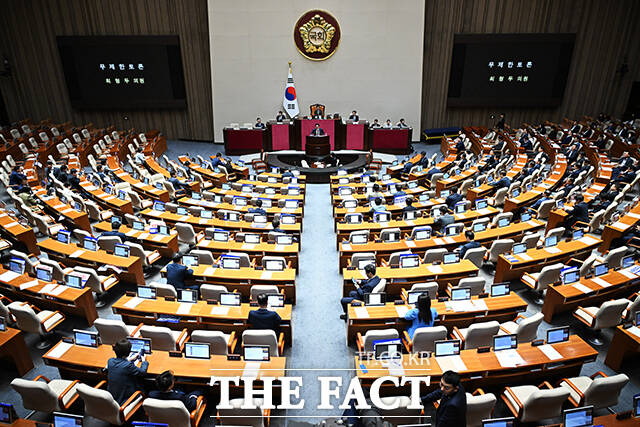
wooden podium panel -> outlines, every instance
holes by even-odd
[[[349,120],[346,124],[346,128],[345,149],[350,150],[366,150],[365,139],[367,131],[367,122],[362,120],[355,123]]]
[[[305,152],[308,156],[321,157],[328,156],[331,150],[330,145],[330,138],[327,134],[323,136],[306,136]]]
[[[251,153],[259,153],[265,145],[267,131],[260,129],[241,129],[225,128],[223,132],[225,151],[227,155],[231,155]]]
[[[292,123],[287,120],[286,122],[269,121],[267,125],[271,136],[271,145],[268,151],[290,150],[295,148],[292,135],[291,135],[293,127]]]
[[[335,150],[336,145],[336,120],[330,119],[302,119],[295,122],[299,125],[300,135],[300,150],[304,151],[306,144],[306,137],[310,135],[317,122],[330,139],[330,150]]]
[[[370,134],[371,148],[373,151],[394,153],[407,153],[410,151],[410,147],[412,132],[412,128],[396,128],[392,129],[369,129]]]

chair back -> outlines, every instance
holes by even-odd
[[[511,250],[515,240],[509,239],[498,239],[493,242],[490,248],[489,253],[489,262],[497,263],[499,255],[509,252]]]
[[[180,243],[196,244],[196,234],[191,224],[177,222],[175,226],[178,234],[178,239]]]
[[[9,304],[7,307],[16,320],[17,328],[25,332],[29,332],[39,334],[43,334],[41,323],[34,310],[26,303],[16,301]]]
[[[369,240],[369,236],[370,234],[369,230],[362,230],[360,231],[354,231],[349,234],[349,242],[351,243],[353,240],[353,236],[358,235],[364,235],[368,238],[366,239]]]
[[[389,396],[387,397],[382,397],[381,400],[384,404],[393,407],[395,406],[395,409],[387,409],[379,408],[378,410],[383,420],[393,426],[404,425],[419,424],[420,422],[422,409],[409,409],[408,407],[411,402],[411,398],[406,396]]]
[[[410,292],[419,292],[428,293],[430,299],[434,299],[437,297],[437,293],[439,288],[439,284],[434,281],[429,282],[421,283],[416,283],[411,286]]]
[[[467,412],[466,416],[467,422],[467,427],[480,427],[482,423],[481,420],[487,419],[491,418],[491,414],[494,408],[497,399],[495,395],[491,393],[476,395],[475,396],[469,393],[466,393],[467,405]]]
[[[176,351],[176,343],[171,330],[166,327],[147,325],[143,325],[140,329],[140,333],[142,337],[151,339],[151,346],[152,350],[167,351]]]
[[[190,252],[190,255],[198,256],[198,260],[199,264],[213,265],[215,261],[213,256],[211,252],[206,250],[201,250],[195,249]]]
[[[48,384],[43,381],[26,380],[21,378],[15,378],[11,383],[12,388],[19,393],[22,399],[22,404],[25,409],[44,412],[48,412],[59,411],[60,409],[56,393],[50,388]]]
[[[412,353],[427,352],[433,352],[435,349],[435,341],[442,340],[446,340],[447,336],[447,331],[446,327],[441,325],[442,326],[426,327],[421,327],[416,329],[414,333],[413,340]]]
[[[146,398],[143,403],[144,410],[148,417],[150,423],[166,424],[170,427],[182,427],[191,426],[190,415],[182,402],[177,400],[163,400],[150,398]]]
[[[432,264],[436,261],[442,262],[446,253],[448,253],[448,250],[444,248],[437,248],[435,249],[430,249],[425,252],[423,259],[423,263],[428,264]]]
[[[253,285],[250,289],[250,297],[251,301],[257,301],[258,295],[263,294],[268,294],[266,295],[275,294],[280,294],[279,288],[275,285]]]
[[[623,312],[626,308],[628,304],[625,299],[619,299],[604,302],[597,311],[595,317],[595,322],[593,328],[597,330],[601,329],[614,327],[620,324]]]
[[[100,248],[108,252],[112,252],[112,254],[115,250],[115,245],[118,244],[122,244],[120,237],[116,236],[102,236],[104,237],[99,237],[97,241]]]
[[[523,422],[533,422],[538,420],[558,417],[561,415],[563,403],[569,398],[569,391],[559,387],[554,389],[550,389],[536,390],[524,401],[520,421]]]
[[[245,330],[242,335],[242,340],[243,346],[250,346],[254,345],[259,346],[268,346],[269,348],[270,357],[278,357],[279,355],[277,338],[276,334],[273,330],[256,329],[252,330]]]
[[[540,325],[544,317],[543,313],[539,312],[522,320],[518,326],[516,332],[518,343],[524,343],[534,341],[537,337],[537,332]]]
[[[87,276],[87,279],[85,283],[85,286],[91,289],[98,294],[105,292],[102,282],[101,278],[93,268],[78,266],[74,268],[74,271],[81,273]]]
[[[352,254],[351,259],[351,267],[359,268],[360,263],[367,261],[366,264],[371,264],[376,265],[376,260],[375,253],[371,252],[367,252],[363,253],[356,253]]]
[[[386,286],[386,280],[385,278],[381,278],[378,284],[379,285],[376,285],[372,291],[372,293],[380,293],[385,292]]]
[[[389,265],[392,267],[398,267],[399,265],[401,256],[411,254],[413,253],[409,250],[405,250],[407,251],[394,252],[390,255],[389,260]]]
[[[466,287],[471,288],[471,295],[479,295],[485,292],[485,285],[486,283],[484,278],[478,277],[469,277],[460,279],[459,284],[453,288],[464,288]]]
[[[94,321],[94,325],[100,337],[102,344],[108,345],[112,345],[123,339],[126,339],[130,334],[125,324],[120,320],[102,318],[98,318]]]
[[[167,296],[172,297],[177,297],[177,291],[173,285],[166,283],[162,283],[153,281],[148,283],[148,286],[152,287],[156,289],[156,297],[163,297]]]
[[[531,249],[535,248],[539,239],[539,235],[534,233],[530,233],[532,234],[525,234],[520,242],[525,244],[527,249]]]
[[[536,218],[539,219],[548,219],[549,215],[551,211],[555,206],[557,201],[553,200],[545,200],[545,201],[541,203],[538,209],[537,215]]]
[[[203,300],[215,300],[220,301],[220,293],[229,293],[228,289],[224,286],[221,285],[203,284],[200,287],[200,295]]]
[[[231,256],[238,257],[240,260],[240,267],[242,268],[246,267],[250,267],[251,263],[249,255],[247,253],[237,252],[228,252],[228,255]]]
[[[473,349],[479,347],[492,345],[493,336],[497,334],[499,330],[499,323],[496,321],[492,321],[488,322],[484,322],[471,324],[467,330],[464,345],[464,349]]]
[[[629,377],[623,373],[606,377],[596,377],[585,391],[582,406],[593,405],[595,409],[616,406],[617,404],[622,390],[629,381]]]
[[[106,390],[94,388],[82,383],[77,385],[77,390],[80,397],[84,402],[84,415],[96,418],[114,425],[121,425],[123,421],[120,416],[120,410],[118,403],[114,399],[110,392]]]
[[[628,249],[628,246],[623,246],[610,250],[608,254],[605,256],[604,261],[608,263],[609,268],[616,268],[621,266],[621,262]]]
[[[550,285],[559,281],[561,272],[564,267],[565,266],[561,263],[550,265],[545,267],[541,270],[537,280],[536,287],[533,289],[540,292],[543,291]]]
[[[365,333],[363,337],[364,345],[364,351],[368,352],[372,352],[374,349],[374,341],[384,340],[399,339],[399,332],[395,329],[383,329],[381,330],[370,330]]]
[[[593,252],[592,253],[588,258],[584,260],[579,270],[580,276],[586,276],[590,271],[593,265],[597,259],[597,254]]]
[[[210,344],[210,354],[215,355],[228,355],[228,344],[229,336],[220,331],[202,330],[194,330],[191,334],[190,342],[206,343]]]
[[[476,267],[481,268],[483,264],[485,255],[488,250],[484,247],[475,248],[469,249],[465,252],[463,259],[466,259],[472,262]]]
[[[507,195],[508,189],[503,187],[498,190],[497,191],[494,198],[494,204],[495,206],[499,206],[503,205]]]
[[[242,406],[245,400],[241,398],[239,399],[231,399],[229,402],[231,408],[225,409],[220,408],[218,411],[221,425],[260,427],[264,427],[264,417],[261,409],[258,404],[260,400],[254,400],[256,407],[252,409],[243,409]]]

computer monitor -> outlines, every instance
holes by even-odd
[[[399,262],[400,269],[401,268],[411,268],[418,267],[420,264],[420,260],[418,255],[414,254],[407,254],[405,255],[400,255]]]
[[[236,206],[247,206],[248,202],[248,200],[244,197],[234,197],[232,201],[232,204]]]
[[[510,334],[508,335],[497,335],[493,336],[493,347],[494,351],[498,351],[517,348],[517,334]]]
[[[143,352],[141,353],[147,354],[151,354],[151,338],[127,337],[132,346],[131,349],[132,354]]]
[[[149,299],[155,299],[156,297],[156,289],[155,287],[145,286],[138,286],[137,289],[137,296],[138,298]]]
[[[276,189],[271,187],[268,187],[264,189],[264,193],[267,194],[271,195],[276,194]]]
[[[568,341],[570,333],[570,326],[564,326],[560,327],[552,328],[548,329],[546,333],[546,343],[551,344]]]
[[[226,215],[226,219],[227,221],[238,222],[240,221],[240,216],[238,212],[228,212]]]
[[[345,200],[343,203],[343,207],[347,209],[352,209],[356,208],[358,204],[357,200]]]
[[[85,237],[83,241],[83,248],[86,250],[93,251],[97,251],[98,248],[97,239],[92,237]]]
[[[509,417],[505,418],[498,418],[482,420],[482,427],[514,427],[515,425],[515,418],[513,417]]]
[[[580,407],[572,409],[568,409],[563,411],[563,421],[564,427],[589,427],[593,426],[593,406],[588,406],[584,407]]]
[[[135,230],[140,231],[144,231],[145,229],[145,224],[141,221],[134,221],[132,225],[132,228]]]
[[[213,240],[216,241],[223,242],[227,242],[229,239],[229,232],[225,230],[219,229],[215,229],[213,233]]]
[[[158,230],[158,234],[163,235],[168,235],[170,234],[169,227],[165,225],[158,225],[157,230]]]
[[[575,240],[581,239],[584,235],[584,231],[579,229],[580,230],[577,230],[573,231],[572,235],[572,239]]]
[[[358,262],[357,268],[360,270],[364,270],[365,267],[370,264],[375,265],[375,259],[373,258],[366,258],[364,259],[359,259]]]
[[[199,260],[198,256],[194,255],[183,255],[182,260],[182,264],[186,266],[186,267],[197,266],[199,265]]]
[[[450,225],[445,228],[445,236],[455,236],[459,234],[460,234],[460,228],[459,226],[454,224],[455,225]]]
[[[270,360],[269,346],[244,346],[243,351],[243,357],[244,361],[266,362]]]
[[[380,223],[383,222],[389,222],[391,219],[391,214],[388,212],[376,212],[374,215],[374,222]]]
[[[224,269],[240,269],[240,258],[235,256],[223,255],[221,258],[221,267]]]
[[[153,210],[161,212],[164,212],[165,210],[165,205],[163,202],[159,201],[155,201],[153,205]]]
[[[462,202],[455,205],[454,210],[455,213],[457,214],[464,213],[466,210],[466,203]]]
[[[381,306],[385,305],[386,299],[386,294],[381,292],[382,293],[365,293],[364,296],[364,301],[366,306]]]
[[[284,234],[279,234],[275,236],[275,241],[276,245],[289,245],[293,244],[293,236]]]
[[[220,296],[220,303],[221,305],[230,306],[240,306],[241,304],[241,295],[237,293],[221,293]]]
[[[10,404],[4,403],[0,403],[0,422],[7,424],[12,424],[14,420],[14,413],[15,413],[12,405]]]
[[[281,214],[280,216],[280,220],[281,224],[292,225],[296,223],[296,219],[295,215],[287,214]],[[262,217],[266,219],[266,216],[262,216]]]
[[[547,247],[552,247],[557,245],[558,241],[558,237],[556,236],[551,236],[546,238],[545,239],[544,246]]]
[[[185,207],[179,206],[176,211],[176,214],[179,215],[188,215],[189,213],[189,212]]]
[[[298,201],[294,199],[288,199],[286,200],[285,201],[285,205],[284,207],[288,209],[297,209],[298,207]]]
[[[396,231],[391,232],[385,233],[385,235],[383,240],[386,242],[398,242],[400,239],[400,232]]]
[[[6,319],[4,317],[0,317],[0,332],[5,332],[6,330]]]
[[[363,234],[354,234],[351,238],[351,244],[365,244],[368,242],[368,238],[367,235]]]
[[[440,193],[439,197],[442,198],[447,198],[450,194],[451,193],[450,190],[442,190]],[[447,178],[446,174],[442,177],[445,179]]]
[[[518,197],[520,194],[520,190],[517,188],[513,190],[511,194],[511,197],[514,198]]]
[[[70,232],[66,230],[59,230],[56,236],[56,240],[61,243],[66,244],[70,243]]]
[[[124,201],[125,200],[127,200],[127,195],[126,191],[122,190],[119,190],[118,193],[117,198]]]
[[[264,269],[268,271],[283,271],[285,268],[285,264],[283,260],[278,259],[276,260],[266,260],[264,263]]]
[[[407,295],[407,300],[408,304],[416,304],[419,297],[419,296],[423,294],[428,295],[428,293],[421,291],[409,291]]]
[[[510,293],[510,287],[509,283],[499,283],[497,284],[493,284],[491,287],[491,297],[497,297],[507,295]]]
[[[638,418],[640,418],[640,394],[636,394],[633,398],[632,409],[633,417]]]
[[[477,223],[473,225],[473,232],[475,233],[485,231],[487,227],[487,224],[485,223]]]
[[[594,266],[594,276],[600,276],[606,274],[608,271],[609,270],[608,263],[603,263],[595,265]]]
[[[200,200],[202,199],[202,195],[198,192],[192,192],[191,197],[194,200]]]
[[[622,258],[622,267],[625,268],[631,267],[634,263],[634,257],[633,255],[629,255]]]
[[[261,238],[259,234],[251,233],[244,235],[244,243],[253,244],[258,244],[261,242]]]
[[[84,283],[82,275],[71,273],[70,274],[66,274],[64,277],[65,281],[65,285],[73,288],[80,289],[84,288]]]
[[[467,287],[462,287],[460,288],[455,288],[451,289],[451,301],[470,300],[471,298],[471,288]]]
[[[113,194],[113,186],[109,184],[108,184],[104,186],[104,192],[108,194]],[[65,201],[66,203],[66,198]]]
[[[418,212],[415,210],[408,210],[410,211],[405,211],[403,214],[403,218],[405,221],[409,221],[414,220],[417,218]]]
[[[521,221],[523,222],[531,220],[532,216],[529,212],[526,212],[521,215]]]
[[[460,340],[438,340],[434,342],[435,348],[435,357],[445,356],[460,355]]]
[[[429,200],[430,198],[428,194],[420,194],[418,197],[419,202],[425,202]]]
[[[177,292],[177,299],[179,302],[186,303],[196,303],[198,299],[198,290],[196,289],[178,289]]]
[[[53,272],[53,268],[49,266],[42,265],[38,265],[36,268],[36,278],[44,281],[49,282],[52,280]]]
[[[241,191],[243,193],[251,193],[253,190],[253,185],[247,184],[243,185],[242,184]]]
[[[459,253],[445,253],[443,257],[443,264],[448,264],[457,263],[460,261],[460,257]]]
[[[163,184],[160,182],[156,182],[155,185],[156,189],[161,190],[165,189],[163,188]]]
[[[53,412],[53,427],[83,427],[83,416],[78,415],[66,414],[57,412]]]
[[[438,217],[442,216],[442,213],[440,208],[432,208],[431,211],[431,216],[435,219],[440,218]]]
[[[25,268],[25,261],[21,259],[17,258],[11,258],[9,264],[9,270],[10,270],[15,273],[20,274],[24,274]]]
[[[268,198],[258,198],[258,200],[261,200],[262,204],[262,208],[271,208],[273,204],[272,205],[272,200]]]
[[[362,215],[358,214],[351,214],[345,216],[346,222],[352,224],[358,224],[362,222]]]
[[[128,258],[129,256],[130,250],[129,246],[122,244],[115,244],[114,251],[114,255]]]
[[[640,311],[637,311],[635,314],[634,325],[640,327]]]
[[[185,345],[185,350],[184,350],[186,358],[199,359],[210,359],[210,343],[202,343],[186,342]]]
[[[510,219],[508,218],[500,218],[498,221],[498,227],[500,228],[508,226],[510,223]]]
[[[285,301],[285,296],[282,294],[268,294],[267,297],[267,303],[269,307],[276,308],[284,307]]]
[[[483,209],[487,208],[488,204],[488,203],[486,199],[479,199],[475,201],[475,204],[476,210]]]
[[[383,360],[402,359],[402,342],[398,339],[391,340],[376,341],[373,343],[374,347],[374,355],[375,359],[379,360]]]
[[[571,269],[570,271],[564,272],[562,276],[562,280],[565,285],[574,283],[578,282],[580,278],[580,274],[579,270],[575,269]]]
[[[423,227],[425,228],[414,229],[414,231],[413,235],[415,240],[425,240],[430,238],[431,236],[431,229],[427,227]]]
[[[514,244],[512,248],[513,250],[513,254],[518,254],[523,253],[527,251],[527,245],[524,243],[516,243],[518,244]]]
[[[98,348],[98,332],[89,331],[74,329],[74,343],[77,345]]]
[[[300,195],[301,193],[301,191],[299,187],[295,186],[288,186],[287,189],[287,194],[290,195]],[[298,183],[296,178],[295,182],[292,179],[292,183]]]
[[[204,219],[211,219],[213,218],[213,214],[212,211],[208,210],[203,210],[201,211],[200,212],[200,217]]]

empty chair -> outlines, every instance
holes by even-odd
[[[357,333],[356,342],[358,347],[358,351],[362,352],[364,351],[371,352],[375,349],[373,343],[376,341],[382,340],[399,339],[399,332],[395,329],[383,329],[381,330],[370,330],[365,333],[364,336],[359,332]]]
[[[351,266],[360,269],[364,269],[364,266],[370,264],[376,265],[376,260],[375,253],[371,252],[367,252],[365,253],[356,253],[352,254],[351,259]]]
[[[411,398],[406,396],[389,396],[380,398],[381,402],[386,406],[391,407],[395,407],[395,409],[378,408],[378,411],[383,420],[393,426],[404,425],[420,424],[422,408],[410,409]]]
[[[10,252],[11,257],[20,259],[25,262],[25,272],[32,275],[35,275],[35,267],[39,261],[35,256],[30,257],[25,253],[12,249]]]
[[[616,268],[621,266],[622,259],[628,250],[628,246],[622,246],[611,250],[603,257],[597,258],[597,262],[606,262],[610,268]]]
[[[590,272],[593,265],[597,259],[597,255],[594,251],[587,259],[583,261],[579,269],[580,276],[584,277],[585,276]]]
[[[427,293],[430,299],[436,299],[439,287],[438,283],[434,281],[430,281],[432,282],[418,283],[413,284],[409,292],[418,292]]]
[[[539,420],[557,417],[561,416],[562,406],[569,396],[569,391],[562,387],[552,388],[546,382],[539,387],[527,385],[512,387],[507,387],[502,395],[502,399],[512,414],[522,422],[534,422]],[[540,389],[544,385],[549,389]]]
[[[37,334],[44,338],[51,334],[55,328],[59,326],[65,319],[65,316],[59,311],[42,310],[36,313],[32,307],[28,303],[15,301],[7,306],[10,312],[15,319],[17,328],[25,332],[29,332]],[[51,344],[45,340],[43,340],[36,346],[40,349],[47,348]]]
[[[202,284],[200,287],[200,294],[202,299],[206,301],[207,300],[213,300],[220,301],[220,293],[229,293],[228,289],[224,286],[220,285]]]
[[[403,256],[407,255],[411,255],[413,253],[409,250],[405,250],[407,251],[394,252],[389,256],[389,260],[386,264],[389,266],[394,267],[398,267],[400,264],[400,258]],[[383,261],[383,266],[385,263],[383,259]]]
[[[401,237],[401,232],[400,228],[386,228],[388,229],[383,229],[380,233],[380,239],[384,242],[391,240],[393,236],[397,236],[398,241]]]
[[[513,219],[513,213],[511,212],[502,212],[504,213],[500,213],[494,217],[491,223],[492,226],[496,226],[502,219],[508,219],[511,223]]]
[[[623,373],[611,376],[608,376],[601,371],[589,376],[582,376],[563,379],[558,385],[567,389],[570,394],[569,400],[572,405],[576,407],[589,406],[593,405],[594,409],[605,408],[617,405],[622,390],[629,381],[628,376]]]
[[[413,340],[406,331],[403,331],[402,339],[406,349],[409,353],[432,352],[435,350],[435,341],[442,340],[446,340],[447,336],[447,327],[440,325],[442,326],[424,327],[417,328],[414,332]]]
[[[263,269],[267,269],[267,265],[268,265],[276,260],[277,264],[281,265],[283,269],[289,268],[291,267],[290,262],[288,263],[285,258],[286,257],[278,256],[272,256],[267,255],[263,256],[261,261],[261,265]]]
[[[467,328],[460,329],[454,326],[452,334],[451,334],[454,339],[460,339],[464,349],[473,349],[479,347],[488,346],[492,345],[493,336],[498,333],[500,325],[497,321],[491,321],[489,322],[473,323]]]
[[[525,244],[527,249],[532,249],[536,248],[539,238],[538,234],[533,233],[529,233],[524,235],[521,241],[521,243]]]
[[[501,188],[496,191],[496,192],[495,196],[491,199],[489,199],[489,200],[493,206],[500,206],[504,205],[504,202],[506,198],[508,192],[508,188]]]
[[[605,223],[607,223],[611,222],[613,214],[615,213],[619,204],[616,202],[612,202],[605,210],[602,221]]]
[[[172,297],[177,297],[177,292],[174,286],[170,284],[153,281],[147,284],[147,286],[152,287],[156,289],[156,297],[163,297],[167,296]]]
[[[270,409],[262,409],[263,401],[262,399],[253,399],[253,404],[254,408],[243,408],[244,404],[244,398],[239,398],[237,399],[230,399],[229,404],[232,408],[222,408],[218,409],[218,415],[221,425],[260,427],[265,427],[268,423],[268,418],[270,413]]]
[[[581,307],[580,305],[572,315],[590,330],[596,333],[587,340],[594,345],[598,346],[604,344],[599,337],[600,331],[605,328],[609,328],[617,326],[622,321],[622,314],[627,307],[628,303],[625,299],[605,301],[600,307]]]
[[[252,330],[245,330],[242,335],[242,346],[268,346],[269,348],[270,357],[278,357],[282,355],[284,350],[284,333],[281,332],[278,338],[273,330],[259,329]]]
[[[235,252],[228,252],[226,255],[239,258],[240,262],[240,267],[243,268],[251,267],[252,265],[249,255],[247,253]]]
[[[106,303],[103,298],[107,291],[118,283],[119,279],[113,274],[107,276],[98,274],[94,268],[77,266],[73,270],[83,274],[86,278],[85,286],[91,289],[96,295],[96,307],[103,307]]]
[[[463,259],[466,259],[472,262],[476,267],[481,268],[485,257],[488,250],[484,247],[480,247],[478,248],[468,249],[465,253]]]
[[[551,211],[555,206],[557,201],[553,200],[544,200],[546,201],[542,202],[538,208],[536,218],[539,219],[544,220],[548,219],[549,215]]]
[[[511,239],[498,239],[493,242],[490,248],[487,261],[495,264],[498,260],[499,255],[510,252],[515,241]]]
[[[191,342],[204,343],[208,343],[210,346],[210,354],[215,355],[226,355],[234,352],[237,341],[235,330],[228,334],[226,334],[220,331],[206,330],[194,330],[191,334]]]
[[[279,288],[275,285],[253,285],[250,289],[250,297],[251,301],[257,301],[258,295],[263,294],[271,295],[280,293]]]
[[[149,398],[144,399],[142,405],[150,423],[166,424],[169,427],[184,427],[189,426],[194,427],[198,426],[203,416],[206,409],[206,404],[204,400],[204,396],[198,396],[197,407],[190,414],[182,402],[178,400],[164,400]]]
[[[539,273],[531,273],[525,272],[520,281],[538,295],[535,304],[542,304],[543,300],[543,295],[548,286],[559,281],[561,272],[564,267],[564,265],[560,263],[544,267]]]
[[[116,236],[104,236],[97,239],[98,246],[103,250],[113,253],[115,250],[115,244],[122,244],[120,237]]]
[[[623,313],[623,321],[630,321],[636,317],[634,317],[636,312],[640,311],[640,293],[636,293],[633,300],[627,298],[627,307]]]
[[[38,375],[34,380],[28,380],[20,378],[15,378],[11,383],[12,388],[19,393],[22,399],[22,404],[25,409],[49,413],[56,411],[63,411],[69,409],[78,397],[77,392],[78,380],[73,381],[61,379],[56,379],[50,380],[42,375]]]
[[[423,263],[428,264],[432,264],[436,261],[442,262],[444,258],[444,255],[448,253],[448,250],[444,248],[439,248],[435,249],[430,249],[425,252],[423,259]]]
[[[349,234],[349,240],[348,238],[349,243],[353,243],[354,237],[359,235],[366,236],[366,239],[368,242],[370,233],[369,230],[362,230],[358,231],[354,231]]]
[[[485,293],[485,287],[486,283],[484,278],[479,277],[470,277],[466,278],[461,278],[457,285],[452,287],[451,289],[462,288],[470,288],[471,292],[471,295],[479,295]]]
[[[202,233],[196,234],[191,224],[177,222],[175,226],[176,230],[178,234],[178,242],[184,243],[195,246],[199,240],[200,240],[204,237]]]
[[[552,229],[548,231],[544,237],[539,240],[544,241],[544,239],[552,237],[556,237],[559,242],[566,230],[564,227],[558,227]]]
[[[77,392],[79,396],[84,402],[84,415],[93,417],[109,423],[113,425],[121,425],[129,421],[131,418],[142,405],[144,397],[141,391],[137,391],[121,406],[117,403],[109,391],[101,388],[107,382],[101,381],[95,388],[81,383],[77,385]]]
[[[123,339],[130,336],[135,337],[139,336],[139,330],[142,324],[135,326],[127,325],[120,320],[101,318],[97,318],[94,323],[94,325],[100,336],[102,343],[106,345],[112,345]]]
[[[500,325],[499,335],[512,334],[516,334],[518,343],[530,342],[536,339],[538,329],[543,320],[544,316],[541,312],[539,312],[527,317],[521,314],[518,314],[514,321],[505,322]]]
[[[466,393],[467,405],[466,419],[467,421],[467,427],[480,427],[482,423],[481,421],[490,418],[497,399],[495,395],[491,393],[486,393],[481,389],[477,389],[472,393]]]
[[[132,207],[136,210],[142,210],[148,208],[149,208],[153,205],[153,201],[149,199],[141,199],[135,191],[133,191],[128,193],[130,200],[131,198]]]
[[[39,260],[41,265],[48,266],[52,268],[52,276],[53,280],[56,280],[62,282],[64,281],[64,276],[74,270],[71,268],[67,268],[63,269],[60,264],[56,261],[51,259],[43,258]]]
[[[169,351],[181,351],[188,338],[188,334],[186,329],[179,331],[173,331],[166,327],[143,325],[140,329],[140,333],[142,337],[151,339],[151,346],[152,350]]]

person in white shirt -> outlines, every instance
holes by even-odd
[[[382,126],[384,127],[382,128],[389,129],[393,128],[393,126],[390,119],[387,119],[386,123]]]

